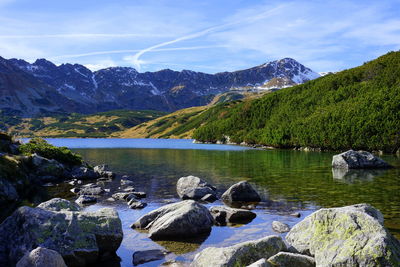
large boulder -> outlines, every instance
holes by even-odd
[[[316,266],[314,258],[311,257],[306,255],[292,253],[286,252],[280,252],[275,255],[269,258],[267,261],[271,266],[280,267],[287,267],[291,266],[300,267],[312,267]]]
[[[46,267],[44,266],[51,267],[67,267],[61,255],[56,251],[49,249],[41,247],[39,247],[24,255],[18,262],[15,267]]]
[[[393,167],[381,159],[366,151],[357,151],[349,150],[347,151],[333,156],[332,165],[335,168],[353,169],[374,168],[388,168]]]
[[[17,200],[19,196],[16,189],[15,188],[8,180],[0,177],[0,203],[4,203],[16,201]]]
[[[281,237],[277,236],[268,236],[257,240],[240,243],[233,246],[220,248],[214,247],[210,247],[205,249],[196,255],[193,261],[190,265],[190,267],[207,267],[211,266],[216,267],[247,266],[262,258],[268,258],[278,253],[278,252],[286,250],[286,246]]]
[[[255,189],[246,181],[242,181],[233,185],[224,192],[221,198],[224,202],[230,203],[237,202],[257,202],[261,201],[261,199],[259,195]]]
[[[317,266],[396,266],[400,261],[400,242],[389,233],[383,226],[383,216],[378,210],[367,204],[356,205],[337,208],[321,209],[306,217],[304,220],[293,227],[286,237],[289,244],[302,254],[308,254],[314,256]]]
[[[132,228],[144,229],[149,231],[149,237],[158,240],[171,240],[183,238],[191,238],[197,235],[209,233],[213,224],[213,218],[207,208],[200,204],[192,200],[187,200],[167,205],[157,209],[139,218],[132,226]]]
[[[95,172],[94,170],[84,166],[76,166],[67,174],[66,175],[71,178],[73,179],[84,180],[92,180],[96,179],[100,177],[99,173]]]
[[[188,176],[186,177],[182,177],[178,180],[177,185],[177,192],[180,198],[183,199],[193,199],[198,200],[209,194],[210,194],[216,198],[216,188],[206,182],[198,177],[192,176]]]
[[[62,177],[65,171],[65,166],[57,161],[53,159],[48,159],[36,154],[32,154],[30,157],[32,165],[33,165],[35,172],[36,175],[43,178],[45,183],[53,177],[54,180],[58,178]]]
[[[114,255],[122,240],[123,235],[121,221],[116,211],[110,208],[104,208],[94,212],[85,212],[80,210],[78,205],[61,199],[54,199],[48,202],[43,203],[36,208],[21,207],[17,210],[0,225],[0,266],[6,266],[13,265],[27,253],[37,247],[42,247],[54,250],[61,254],[65,262],[69,266],[84,266],[92,264],[107,255]]]
[[[242,223],[242,224],[251,222],[256,216],[257,215],[253,212],[245,209],[238,209],[222,206],[214,206],[210,208],[210,212],[214,219],[216,225],[220,225],[223,226],[228,224],[229,223]]]

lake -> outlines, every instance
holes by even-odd
[[[149,205],[141,210],[130,210],[125,202],[106,202],[107,195],[98,203],[87,207],[86,210],[95,210],[105,206],[117,208],[122,221],[124,233],[124,239],[117,253],[121,259],[121,266],[132,266],[132,255],[135,251],[159,248],[164,248],[173,252],[165,257],[189,262],[197,252],[209,246],[226,246],[276,233],[271,228],[272,221],[277,220],[293,226],[309,214],[321,207],[333,207],[361,203],[368,203],[379,209],[385,216],[385,226],[400,239],[400,169],[357,171],[333,171],[331,167],[332,152],[306,152],[287,150],[261,150],[238,146],[193,144],[191,140],[135,139],[46,139],[51,143],[58,146],[67,146],[83,156],[85,160],[94,165],[107,163],[111,169],[119,175],[130,175],[133,179],[137,190],[146,192],[148,196],[144,199]],[[152,210],[168,203],[179,201],[176,191],[176,182],[181,176],[194,175],[204,179],[217,187],[220,195],[232,184],[242,180],[247,180],[256,188],[265,201],[253,211],[258,215],[250,224],[219,227],[215,226],[209,236],[201,243],[155,242],[147,238],[147,234],[131,229],[130,226],[136,219]],[[400,167],[400,158],[385,154],[382,158],[396,167]],[[119,178],[110,183],[104,183],[105,188],[114,190],[120,186]],[[155,261],[140,266],[157,266],[164,261]],[[297,211],[301,213],[301,218],[292,217],[287,214]],[[206,206],[222,205],[220,200]]]

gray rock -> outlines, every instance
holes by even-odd
[[[203,198],[205,196],[209,194],[213,195],[216,199],[216,191],[215,187],[214,187],[198,177],[192,176],[188,176],[186,177],[182,177],[178,180],[177,185],[177,192],[180,198],[183,199],[192,199],[199,200]]]
[[[275,232],[280,233],[285,233],[290,231],[290,229],[289,225],[286,224],[278,221],[273,221],[272,224],[272,228]]]
[[[38,246],[54,250],[61,254],[65,262],[69,266],[87,266],[96,262],[105,255],[113,255],[120,245],[123,235],[121,221],[118,216],[117,212],[109,208],[104,208],[94,212],[86,212],[79,210],[79,206],[71,202],[67,205],[66,200],[54,199],[37,206],[41,208],[21,207],[17,210],[0,225],[0,266],[7,266],[15,264],[22,256]]]
[[[343,153],[333,156],[332,165],[335,168],[353,169],[374,168],[388,168],[393,167],[381,159],[366,151],[356,151],[350,150]]]
[[[179,239],[189,237],[194,237],[201,234],[209,233],[213,224],[213,218],[207,208],[192,200],[187,200],[167,205],[157,209],[139,218],[132,226],[132,228],[145,229],[149,231],[149,236],[153,239]]]
[[[62,176],[65,170],[65,169],[64,165],[53,159],[48,159],[43,157],[36,154],[32,154],[30,157],[32,165],[33,165],[35,171],[35,175],[47,177],[46,176],[58,177]]]
[[[128,192],[118,192],[113,194],[112,193],[112,197],[117,200],[124,200],[131,194]]]
[[[261,259],[247,266],[248,267],[274,267],[264,258]],[[295,267],[294,265],[293,267]]]
[[[16,267],[67,267],[61,255],[56,251],[49,249],[41,247],[39,247],[26,254],[20,259],[16,265]]]
[[[206,194],[205,196],[201,198],[202,201],[209,202],[211,203],[217,200],[217,198],[215,194]]]
[[[246,266],[253,263],[258,260],[265,257],[270,257],[278,253],[278,252],[286,250],[286,246],[281,237],[277,236],[268,236],[261,239],[240,243],[233,246],[220,248],[214,247],[208,247],[196,255],[193,261],[190,265],[190,267],[208,267],[210,266],[217,267]]]
[[[130,193],[135,192],[135,188],[131,186],[129,186],[123,189],[124,192],[129,192]]]
[[[86,195],[82,195],[80,196],[79,197],[79,198],[75,200],[76,203],[81,205],[84,204],[90,204],[95,203],[97,202],[97,198],[90,196]]]
[[[19,196],[14,186],[6,179],[0,177],[0,203],[6,202],[10,202],[15,201],[17,200]]]
[[[54,198],[50,200],[49,200],[38,205],[37,208],[39,208],[51,211],[80,211],[81,208],[76,204],[67,200],[59,198]]]
[[[267,262],[270,263],[270,266],[283,267],[295,266],[298,267],[312,267],[316,266],[314,258],[305,255],[286,252],[280,252],[275,255],[269,258]]]
[[[101,177],[109,178],[111,179],[115,178],[116,175],[108,168],[108,165],[98,165],[93,168],[93,171],[99,175]]]
[[[165,250],[154,249],[152,250],[140,251],[136,251],[133,255],[133,261],[132,261],[134,266],[149,262],[151,261],[160,260],[164,259],[165,257],[169,252]]]
[[[255,213],[248,210],[242,209],[236,209],[223,206],[214,206],[210,208],[210,212],[214,219],[216,225],[220,225],[222,226],[227,224],[228,223],[248,223],[252,221],[256,216],[256,214]]]
[[[80,190],[80,188],[73,188],[69,190],[71,191],[71,192],[75,194],[78,194]]]
[[[70,171],[70,176],[75,179],[84,180],[92,180],[99,178],[99,174],[97,173],[93,170],[83,166],[79,166],[72,169],[71,173]]]
[[[133,199],[128,202],[128,206],[132,209],[141,209],[147,206],[147,204],[140,201],[138,201],[134,199]]]
[[[400,242],[389,233],[383,226],[383,216],[378,210],[367,204],[356,205],[338,208],[321,209],[308,216],[302,221],[293,227],[286,237],[287,242],[302,254],[308,254],[315,257],[317,266],[392,266],[400,262]]]
[[[233,185],[227,190],[224,193],[221,198],[224,202],[232,203],[233,202],[258,202],[262,200],[256,190],[246,181],[242,181]]]
[[[161,264],[160,266],[167,267],[187,267],[187,264],[185,262],[174,260],[170,260],[168,261],[167,261]]]
[[[94,184],[95,185],[85,186],[81,187],[79,192],[77,193],[80,195],[100,195],[105,193],[103,192],[105,192],[103,188],[99,186]]]
[[[134,182],[133,181],[128,179],[129,178],[123,178],[125,177],[121,178],[121,182],[120,180],[121,185],[134,185]]]

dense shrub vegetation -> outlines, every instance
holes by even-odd
[[[32,138],[28,143],[22,144],[19,148],[21,153],[28,155],[33,154],[31,153],[36,153],[41,156],[50,159],[54,159],[62,163],[70,165],[78,165],[82,164],[82,159],[80,155],[74,153],[66,147],[57,147],[47,143],[44,139],[40,138]]]
[[[299,86],[283,89],[252,101],[245,101],[233,105],[217,106],[208,110],[203,115],[215,113],[206,120],[201,122],[202,126],[195,131],[193,136],[196,140],[213,142],[224,139],[224,136],[230,136],[232,141],[239,143],[243,141],[252,144],[260,144],[287,148],[304,146],[335,150],[351,148],[356,149],[381,150],[388,152],[394,152],[400,148],[400,52],[392,52],[359,67],[322,77]]]

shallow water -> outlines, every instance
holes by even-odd
[[[122,220],[124,233],[124,239],[118,253],[121,259],[121,266],[132,266],[132,255],[135,251],[158,248],[165,248],[173,252],[165,258],[190,261],[197,252],[208,246],[226,246],[272,234],[271,226],[272,220],[279,220],[292,226],[320,207],[331,207],[362,203],[369,203],[381,210],[385,218],[385,226],[400,239],[400,168],[378,171],[360,171],[342,172],[332,171],[331,165],[332,153],[304,152],[285,150],[258,150],[235,146],[207,145],[192,144],[190,140],[145,140],[120,139],[117,144],[111,139],[66,139],[48,140],[57,145],[64,145],[70,147],[87,147],[73,149],[93,164],[108,164],[111,169],[119,174],[132,176],[137,190],[147,192],[148,196],[145,200],[149,205],[144,210],[130,210],[125,203],[102,201],[86,208],[92,210],[111,205],[117,209]],[[249,180],[262,195],[264,200],[272,200],[272,202],[263,203],[254,210],[258,215],[252,222],[246,225],[219,227],[214,227],[210,234],[201,244],[172,242],[154,242],[147,238],[147,234],[131,229],[130,225],[142,215],[167,203],[179,201],[175,189],[177,178],[189,175],[198,176],[215,185],[221,193],[233,183],[243,180]],[[400,167],[400,159],[393,156],[383,156],[384,159],[396,167]],[[120,184],[117,178],[113,183],[105,184],[106,188],[116,189]],[[301,213],[301,218],[287,216],[293,210]],[[155,261],[140,266],[157,266],[164,261]],[[222,204],[218,201],[208,206]],[[177,146],[180,149],[170,149]]]

